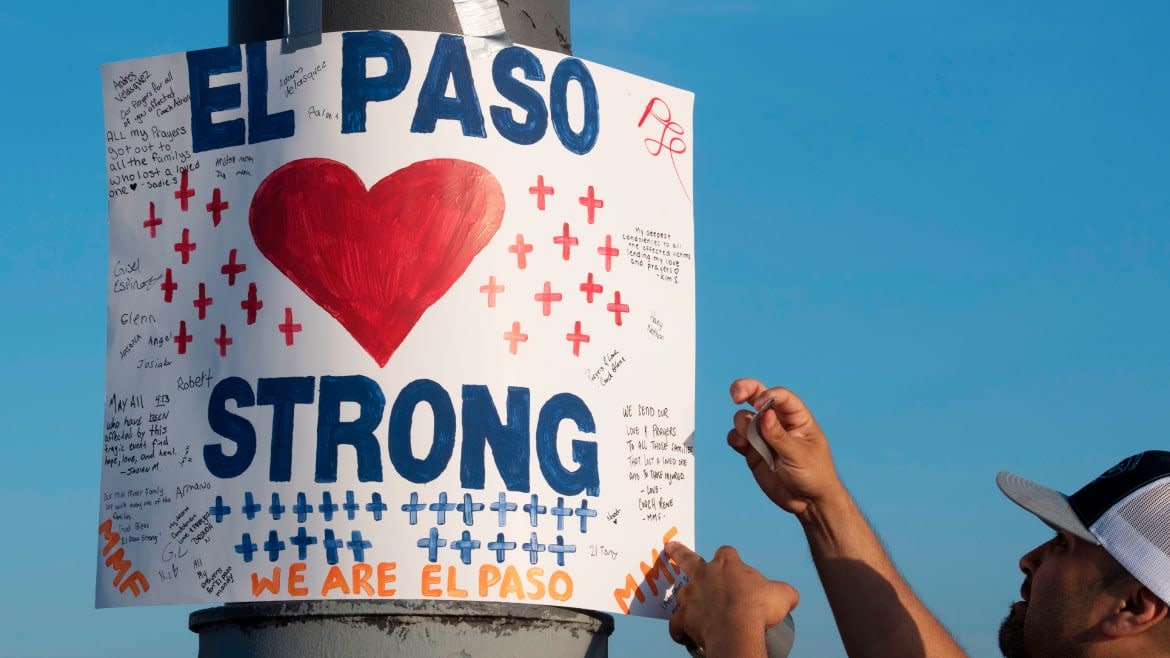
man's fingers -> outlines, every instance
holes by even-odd
[[[739,562],[742,562],[737,551],[734,547],[727,545],[723,545],[717,549],[713,556],[713,560],[722,561],[731,560]]]
[[[764,597],[768,604],[769,610],[767,615],[770,619],[781,620],[798,606],[800,599],[799,592],[786,582],[776,581],[768,581],[768,596]]]
[[[801,403],[789,390],[782,387],[769,388],[760,381],[753,378],[736,379],[731,386],[731,397],[736,404],[749,403],[758,408],[770,397],[795,398],[796,402]],[[779,403],[778,399],[774,404]]]
[[[730,389],[732,398],[735,403],[740,404],[747,402],[758,408],[769,398],[773,398],[772,407],[786,426],[790,427],[803,424],[812,420],[812,416],[804,402],[792,390],[782,387],[768,387],[758,380],[751,378],[736,379],[732,384]]]
[[[678,542],[672,541],[665,546],[666,552],[669,557],[678,564],[691,580],[697,580],[701,574],[705,563],[702,557],[684,545]]]
[[[680,608],[670,617],[668,629],[671,639],[677,643],[689,646],[694,644],[684,628],[683,612]]]
[[[772,407],[760,414],[758,424],[761,436],[777,453],[784,454],[785,443],[790,440],[790,436],[784,426],[777,417],[775,410]]]
[[[791,390],[783,387],[775,387],[765,392],[774,399],[770,409],[773,410],[784,426],[790,428],[807,424],[813,420],[811,413],[803,401]],[[768,398],[764,397],[761,402]]]
[[[736,430],[733,429],[728,431],[727,442],[729,446],[742,455],[746,454],[746,450],[750,447],[745,437],[739,434]]]
[[[755,414],[745,409],[740,409],[733,415],[733,423],[735,430],[742,435],[746,436],[748,426],[749,426],[755,417]]]
[[[754,398],[762,392],[767,390],[763,383],[753,378],[742,378],[734,381],[730,387],[730,393],[733,401],[737,404],[741,404]]]
[[[777,472],[773,471],[766,461],[752,448],[745,456],[748,467],[757,483],[766,494],[770,496],[774,495],[774,489],[777,479]]]

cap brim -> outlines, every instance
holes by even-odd
[[[1024,509],[1030,512],[1052,527],[1070,532],[1079,538],[1092,544],[1099,545],[1100,541],[1096,538],[1075,513],[1064,494],[1008,472],[999,472],[996,477],[997,486],[1008,498]]]

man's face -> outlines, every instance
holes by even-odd
[[[1116,580],[1119,566],[1101,547],[1083,541],[1064,531],[1058,531],[1054,538],[1038,546],[1020,559],[1020,568],[1025,577],[1021,590],[1022,601],[1015,602],[1000,629],[999,640],[1001,650],[1006,658],[1042,658],[1048,656],[1076,656],[1096,635],[1095,630],[1100,620],[1110,612],[1108,600],[1103,595],[1111,583]]]

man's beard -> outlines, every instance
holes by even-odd
[[[1002,622],[999,630],[998,639],[1000,650],[1005,658],[1028,658],[1028,653],[1024,641],[1024,618],[1027,604],[1021,601],[1013,604],[1009,613]]]

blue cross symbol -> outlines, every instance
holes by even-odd
[[[589,508],[587,499],[582,499],[581,506],[575,510],[575,514],[580,517],[580,533],[587,533],[587,520],[598,516],[598,510]]]
[[[558,535],[556,543],[548,545],[548,551],[551,553],[555,553],[558,566],[564,566],[564,553],[576,553],[576,545],[565,545],[562,535]]]
[[[317,537],[306,534],[306,530],[303,526],[298,528],[298,534],[290,537],[290,541],[298,550],[298,560],[305,560],[307,555],[307,547],[317,543]]]
[[[336,539],[332,529],[326,529],[324,532],[324,539],[322,544],[326,551],[327,563],[331,565],[337,564],[339,560],[338,555],[338,549],[344,548],[344,541]]]
[[[506,551],[515,549],[516,545],[516,542],[505,542],[503,533],[498,533],[497,538],[495,542],[489,542],[486,547],[489,550],[496,551],[496,558],[498,563],[504,562]]]
[[[248,520],[253,520],[256,514],[261,511],[262,506],[254,501],[252,492],[245,492],[245,503],[242,510]]]
[[[431,562],[437,562],[437,549],[447,545],[447,541],[438,537],[438,533],[437,528],[431,527],[428,537],[424,538],[418,540],[417,545],[420,548],[428,548],[428,560]]]
[[[460,552],[462,562],[466,565],[471,564],[471,551],[480,547],[481,541],[471,539],[469,531],[463,530],[461,539],[450,543],[451,548]]]
[[[464,493],[463,503],[456,505],[456,509],[462,513],[464,523],[469,526],[473,525],[473,519],[472,514],[477,511],[481,511],[485,506],[481,503],[474,503],[471,494]]]
[[[234,548],[235,552],[242,555],[245,563],[252,561],[253,553],[258,550],[257,545],[253,543],[249,533],[243,533],[241,540],[241,544],[236,545]]]
[[[279,540],[276,530],[270,530],[267,541],[264,543],[263,548],[268,554],[270,562],[276,562],[280,554],[286,547],[285,542]]]
[[[271,498],[271,504],[269,507],[269,512],[272,516],[273,520],[279,520],[284,512],[285,510],[285,506],[280,504],[279,492],[273,492]]]
[[[550,513],[557,517],[557,530],[560,531],[564,529],[564,521],[565,517],[572,517],[574,512],[573,508],[568,508],[564,506],[564,501],[563,497],[558,497],[557,501],[557,505],[551,508]]]
[[[506,516],[507,512],[516,510],[518,506],[514,503],[508,502],[504,492],[499,492],[498,502],[490,504],[490,510],[498,513],[499,517],[499,527],[505,527],[506,523]]]
[[[217,494],[215,505],[209,508],[209,512],[214,515],[216,523],[222,522],[222,518],[231,513],[231,507],[223,505],[222,497]]]
[[[410,498],[410,503],[401,505],[401,511],[409,513],[409,521],[410,525],[417,525],[417,513],[426,509],[427,505],[424,503],[418,503],[418,496],[417,492],[412,492]]]
[[[348,548],[352,550],[355,562],[364,562],[364,551],[372,547],[372,542],[363,539],[360,531],[356,530],[351,532],[351,540],[347,544]]]
[[[530,542],[523,544],[522,549],[530,554],[530,563],[534,565],[538,563],[538,553],[546,551],[546,546],[538,542],[536,533],[532,532],[530,535]]]
[[[333,502],[330,492],[327,491],[322,493],[322,502],[318,507],[318,511],[322,513],[325,521],[328,522],[332,521],[333,514],[338,510],[338,506]]]
[[[298,523],[304,523],[307,517],[307,515],[313,513],[313,506],[307,503],[305,494],[302,492],[298,492],[297,497],[297,503],[292,510],[297,517]]]
[[[432,511],[437,512],[437,525],[445,525],[446,513],[448,511],[454,510],[456,506],[447,501],[447,492],[440,492],[438,503],[433,503],[429,506],[429,510]]]
[[[537,527],[538,522],[537,515],[546,513],[546,506],[538,504],[538,496],[534,493],[531,497],[531,503],[523,505],[523,511],[529,514],[530,518],[530,523],[532,527]]]
[[[365,509],[373,514],[375,521],[380,521],[382,517],[383,512],[388,509],[387,505],[383,503],[380,493],[376,492],[372,494],[371,502],[366,505]]]
[[[355,513],[360,510],[360,505],[355,502],[353,490],[347,490],[346,495],[346,501],[342,507],[346,512],[349,520],[355,520]]]

